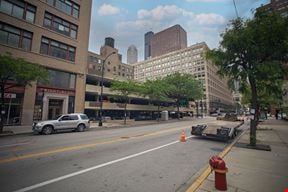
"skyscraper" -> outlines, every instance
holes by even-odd
[[[134,45],[130,45],[128,48],[127,53],[127,63],[130,64],[137,63],[138,61],[138,53],[137,49]]]
[[[154,34],[152,31],[148,31],[150,32],[145,33],[144,42],[145,40],[144,55],[145,53],[144,59],[147,60],[150,56],[151,58],[151,38],[152,38]]]
[[[168,53],[185,48],[187,48],[187,35],[185,30],[179,25],[175,25],[171,27],[159,32],[154,34],[151,38],[150,44],[151,48],[151,57],[153,58]]]

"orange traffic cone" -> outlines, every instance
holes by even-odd
[[[186,137],[184,132],[183,130],[180,138],[181,143],[182,142],[185,142],[186,141]]]

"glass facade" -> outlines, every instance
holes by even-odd
[[[80,17],[79,16],[79,15],[80,6],[79,5],[69,0],[46,0],[47,3],[54,7],[55,7],[60,10],[67,14],[68,14],[76,18]]]
[[[45,37],[42,37],[41,44],[40,53],[42,54],[49,55],[54,57],[71,61],[75,62],[75,51],[76,51],[75,47],[70,46],[66,44],[53,40],[49,39]]]
[[[73,38],[76,39],[77,35],[78,28],[77,26],[54,15],[47,12],[46,11],[44,18],[44,24],[43,22],[44,27],[46,27],[60,33]]]
[[[36,11],[36,7],[23,1],[24,0],[0,0],[0,11],[6,13],[10,15],[18,18],[23,19],[29,22],[34,23],[35,15]]]
[[[30,32],[22,29],[17,28],[7,24],[3,23],[0,22],[0,42],[1,44],[5,44],[10,46],[20,48],[26,51],[30,51],[31,49],[31,45],[33,33]]]
[[[54,87],[57,88],[71,89],[75,89],[75,87],[76,75],[74,74],[69,73],[60,71],[52,70],[48,70],[49,76],[49,81],[48,83],[44,83],[42,82],[38,84],[43,85]]]

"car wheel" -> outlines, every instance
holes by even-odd
[[[79,124],[77,127],[77,131],[79,132],[83,132],[85,128],[85,125],[83,124]]]
[[[42,130],[42,132],[44,135],[48,135],[52,133],[53,131],[53,127],[49,125],[47,126],[45,126]]]

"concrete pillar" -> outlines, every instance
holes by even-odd
[[[26,85],[24,94],[22,112],[21,121],[21,125],[32,125],[33,120],[34,108],[35,104],[36,90],[37,84],[36,82],[32,82],[31,85]]]
[[[85,96],[85,89],[86,91],[85,82],[85,75],[81,74],[77,74],[76,81],[76,86],[75,91],[76,89],[75,98],[75,107],[74,111],[77,112],[83,113],[84,112]]]

